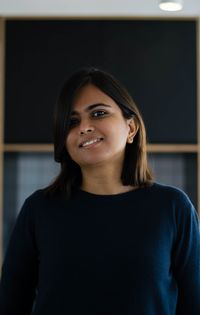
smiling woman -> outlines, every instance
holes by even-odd
[[[61,163],[61,173],[53,184],[46,189],[50,192],[54,192],[58,190],[64,191],[68,197],[74,187],[80,187],[85,190],[94,191],[94,186],[98,182],[89,180],[86,184],[86,178],[91,178],[88,173],[95,174],[95,178],[99,177],[101,184],[96,186],[95,191],[101,194],[116,193],[122,192],[142,186],[151,185],[152,175],[147,164],[146,141],[146,134],[144,124],[140,112],[133,100],[125,88],[111,75],[105,72],[92,68],[78,70],[69,80],[67,80],[64,84],[58,99],[55,115],[55,160]],[[112,174],[115,174],[114,179]]]
[[[122,186],[120,177],[121,175],[121,169],[123,164],[126,144],[128,139],[133,139],[138,129],[136,122],[134,122],[133,118],[128,119],[124,117],[120,108],[111,98],[94,85],[89,84],[81,88],[73,103],[72,121],[73,125],[70,121],[70,129],[67,136],[66,144],[66,148],[72,160],[76,162],[80,166],[82,174],[82,183],[81,187],[85,190],[90,189],[85,187],[88,176],[86,175],[88,171],[95,172],[95,177],[99,176],[104,179],[109,178],[109,185],[103,185],[101,189],[102,193],[111,192],[121,192]],[[118,184],[116,181],[116,175],[113,183],[111,174],[117,171],[118,169]],[[92,188],[94,183],[89,182]],[[124,187],[128,189],[128,185]]]
[[[145,128],[140,112],[128,92],[112,75],[94,68],[84,68],[72,75],[64,84],[59,95],[55,112],[55,140],[54,144],[55,160],[61,164],[60,174],[49,187],[37,191],[27,198],[18,217],[8,248],[3,265],[0,289],[0,315],[18,314],[23,315],[64,315],[68,314],[107,315],[189,315],[200,315],[200,249],[199,218],[188,196],[181,189],[154,182],[147,161]]]

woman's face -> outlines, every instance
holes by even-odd
[[[132,119],[127,120],[123,116],[121,110],[114,101],[114,100],[104,93],[94,85],[88,84],[80,90],[74,101],[70,122],[70,129],[66,141],[66,145],[68,152],[71,157],[81,168],[104,163],[123,163],[125,147],[127,142],[128,135],[132,132],[133,127],[130,123]]]

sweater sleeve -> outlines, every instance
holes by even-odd
[[[178,287],[178,292],[177,315],[200,315],[200,229],[199,218],[197,213],[192,204],[187,196],[183,192],[183,194],[177,207],[176,208],[176,218],[177,236],[174,251],[174,271],[175,277],[177,281]]]
[[[26,200],[19,214],[13,231],[9,242],[3,265],[0,286],[0,315],[10,315],[15,314],[26,315],[31,314],[31,312],[35,296],[37,281],[37,274],[38,264],[37,253],[34,235],[34,222],[31,213],[31,208],[30,203]]]

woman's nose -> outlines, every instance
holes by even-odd
[[[93,125],[92,127],[91,125],[88,121],[86,122],[82,122],[80,125],[80,133],[81,135],[89,133],[93,131],[94,129]]]
[[[86,134],[90,132],[92,132],[92,128],[89,128],[85,129],[83,131],[83,128],[80,132],[81,135]]]

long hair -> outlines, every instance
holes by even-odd
[[[73,105],[73,102],[80,89],[88,84],[92,84],[113,99],[120,108],[124,117],[128,119],[132,117],[139,128],[135,136],[132,144],[127,144],[125,150],[125,156],[122,169],[121,180],[123,185],[142,186],[146,186],[151,184],[153,177],[147,163],[146,134],[144,123],[140,112],[132,98],[128,92],[117,79],[116,79],[110,74],[104,71],[91,67],[87,68],[83,68],[76,72],[64,82],[57,100],[55,111],[54,128],[54,155],[55,161],[61,163],[61,169],[59,174],[52,184],[46,188],[46,191],[51,193],[56,192],[64,192],[67,198],[69,198],[73,189],[80,187],[82,179],[81,170],[78,164],[72,160],[66,148],[66,139],[69,131],[70,117]]]

